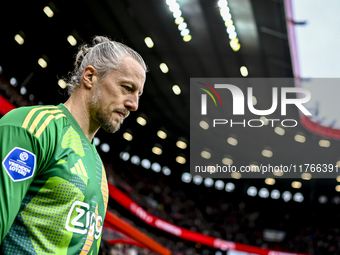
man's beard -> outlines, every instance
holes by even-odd
[[[120,118],[117,124],[112,121],[112,118],[114,118],[113,112],[111,112],[109,108],[105,109],[102,109],[100,101],[101,93],[101,84],[97,84],[100,86],[98,86],[96,91],[91,100],[90,104],[90,108],[91,114],[96,121],[106,132],[110,133],[114,133],[119,130],[120,126],[123,122],[123,120],[120,121]]]

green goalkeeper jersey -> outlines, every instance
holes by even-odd
[[[87,254],[91,255],[98,254],[103,226],[108,200],[108,190],[105,169],[93,143],[89,141],[76,121],[64,105],[54,106],[45,106],[23,107],[13,110],[0,119],[0,155],[1,159],[0,182],[0,254]]]

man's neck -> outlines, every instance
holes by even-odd
[[[73,116],[83,131],[88,140],[91,141],[100,127],[94,126],[96,125],[91,124],[91,116],[87,107],[87,102],[86,98],[76,91],[74,91],[72,95],[70,97],[64,104],[65,106]]]

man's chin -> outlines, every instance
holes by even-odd
[[[101,126],[105,131],[109,133],[113,133],[117,132],[120,128],[121,124],[120,123],[115,125],[114,125],[111,123],[107,123]]]

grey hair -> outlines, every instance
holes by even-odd
[[[77,54],[76,59],[74,63],[75,68],[71,74],[68,81],[66,82],[69,96],[73,93],[76,88],[79,87],[82,76],[84,70],[87,66],[92,65],[97,71],[101,80],[113,69],[118,69],[120,60],[124,57],[130,56],[139,62],[147,73],[147,67],[141,55],[129,47],[121,43],[114,41],[112,41],[108,38],[104,36],[96,36],[93,40],[93,45],[89,46],[86,44],[81,45]]]

